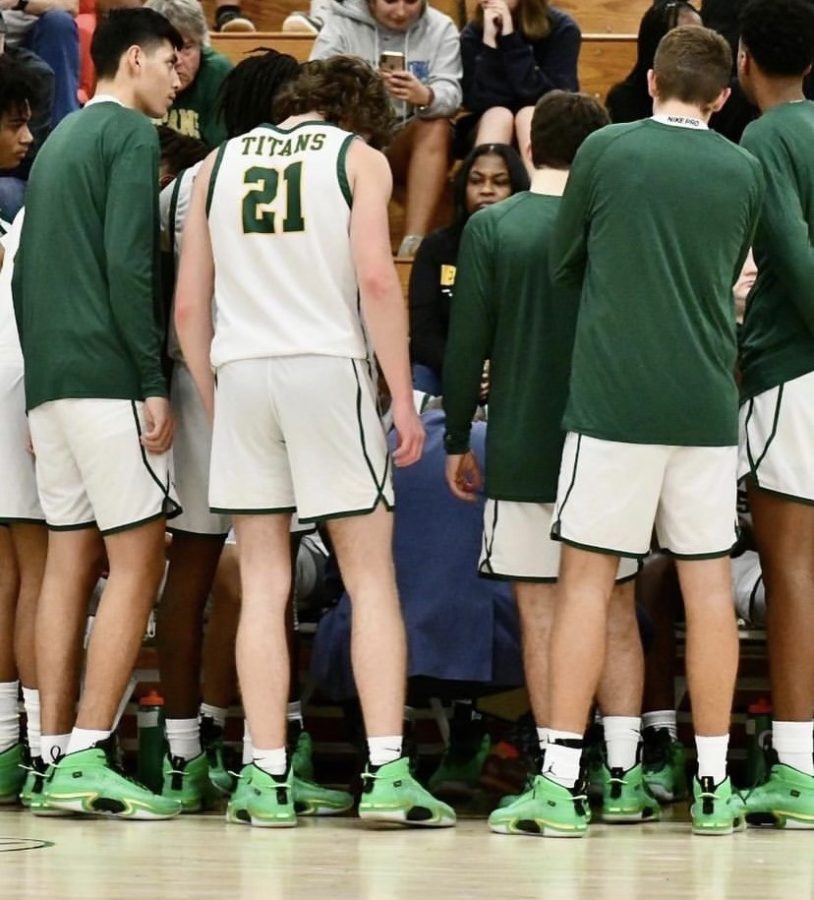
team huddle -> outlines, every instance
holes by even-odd
[[[158,819],[201,809],[211,767],[197,718],[200,660],[169,699],[164,788],[157,794],[123,774],[115,760],[114,732],[151,609],[165,572],[165,532],[173,531],[169,585],[176,560],[190,560],[188,601],[164,608],[168,634],[199,630],[225,534],[235,528],[242,596],[235,652],[249,747],[236,780],[224,780],[228,822],[268,827],[296,826],[298,814],[338,814],[354,805],[349,793],[321,789],[297,766],[288,729],[291,669],[287,618],[292,584],[291,533],[318,526],[327,530],[353,609],[351,654],[369,750],[358,809],[361,819],[423,827],[454,826],[456,813],[417,782],[402,741],[408,647],[393,568],[393,467],[420,460],[425,434],[413,397],[406,312],[389,244],[390,169],[382,152],[393,122],[389,97],[374,69],[350,56],[307,63],[270,98],[256,83],[245,88],[257,108],[226,142],[159,192],[159,148],[151,118],[162,118],[179,87],[174,63],[182,38],[160,14],[142,9],[113,12],[96,30],[91,51],[100,81],[93,101],[61,123],[37,155],[23,210],[7,230],[0,284],[0,456],[6,476],[0,510],[18,575],[0,651],[0,801],[21,796],[34,812]],[[649,79],[653,118],[611,127],[602,105],[586,95],[552,91],[536,104],[530,130],[531,188],[473,214],[461,242],[443,374],[448,486],[462,502],[486,493],[480,574],[512,582],[523,634],[523,661],[541,762],[521,794],[504,798],[488,820],[495,833],[579,838],[592,819],[584,783],[584,734],[595,704],[603,713],[602,819],[609,822],[658,821],[661,806],[641,762],[643,655],[636,619],[633,580],[653,547],[675,559],[687,621],[687,669],[698,762],[690,811],[694,834],[730,834],[750,822],[814,828],[814,669],[800,635],[814,635],[813,587],[814,474],[806,449],[814,436],[814,336],[809,298],[814,255],[814,108],[802,93],[814,56],[814,10],[806,0],[750,0],[744,11],[737,71],[743,90],[762,112],[737,146],[707,128],[729,97],[733,56],[725,39],[700,25],[679,26],[662,38]],[[746,480],[767,593],[776,761],[766,781],[744,796],[733,788],[726,770],[739,645],[729,555],[738,538],[736,496],[738,480]],[[468,445],[488,363],[487,459],[484,473]],[[752,247],[759,270],[739,336],[732,293]],[[103,557],[109,572],[87,648],[80,693],[85,607]],[[168,330],[160,292],[161,239],[178,264]],[[19,739],[17,696],[20,682],[28,721],[28,749]],[[379,411],[388,403],[396,438],[392,455]],[[21,82],[9,103],[24,113],[30,101]]]

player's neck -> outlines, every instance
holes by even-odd
[[[531,193],[553,196],[562,196],[565,189],[569,174],[569,170],[565,169],[555,169],[546,167],[536,169],[532,175],[530,189]]]
[[[133,109],[138,109],[135,92],[129,85],[115,79],[100,79],[97,83],[95,92],[95,96],[110,96],[115,98],[126,107]]]
[[[770,79],[762,80],[754,85],[754,101],[762,113],[781,105],[792,102],[799,102],[805,99],[802,82],[800,78],[792,79]]]
[[[708,123],[711,115],[711,111],[702,109],[701,107],[672,98],[664,101],[654,98],[653,105],[653,115],[686,119],[693,119],[698,120],[704,123]]]

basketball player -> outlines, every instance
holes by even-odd
[[[25,216],[14,276],[14,301],[25,366],[25,388],[40,500],[50,532],[49,549],[37,615],[36,638],[45,759],[58,761],[47,776],[43,799],[51,808],[129,818],[166,818],[180,811],[177,801],[159,797],[120,774],[111,755],[110,734],[117,708],[129,680],[164,567],[165,518],[178,509],[170,479],[168,452],[173,431],[161,365],[161,331],[158,299],[158,140],[148,117],[163,116],[179,85],[174,63],[182,39],[163,17],[149,9],[114,10],[96,29],[91,49],[99,80],[95,99],[60,124],[38,154],[29,181]],[[88,649],[83,694],[75,713],[74,676],[78,669],[89,582],[95,575],[97,528],[103,536],[110,569]]]
[[[387,218],[391,178],[386,158],[351,132],[363,135],[374,144],[385,140],[390,124],[389,101],[375,72],[359,59],[339,57],[311,63],[279,94],[275,112],[281,125],[260,127],[223,145],[205,164],[197,179],[186,233],[176,303],[176,324],[185,358],[214,423],[210,492],[211,509],[233,515],[238,542],[243,596],[237,643],[238,672],[254,750],[254,763],[245,767],[227,813],[228,820],[263,826],[295,826],[291,766],[285,749],[288,679],[285,613],[290,590],[289,523],[295,509],[302,521],[326,521],[354,608],[353,661],[368,736],[369,756],[359,814],[364,818],[427,826],[454,825],[454,811],[431,796],[413,778],[401,744],[407,650],[393,571],[390,460],[376,403],[357,297],[393,399],[393,416],[400,441],[392,462],[408,466],[421,456],[424,434],[413,404],[407,344],[406,313],[390,253]],[[214,290],[216,305],[214,340],[210,304]],[[217,371],[217,393],[210,364]]]
[[[722,37],[699,26],[682,26],[662,38],[648,82],[655,106],[653,119],[607,128],[588,138],[578,154],[561,205],[551,257],[556,282],[582,285],[569,394],[564,420],[566,436],[552,533],[564,543],[551,646],[551,728],[540,795],[563,834],[584,835],[589,821],[583,805],[575,803],[584,725],[602,671],[606,644],[607,606],[620,557],[643,557],[649,550],[654,526],[661,549],[675,556],[686,610],[688,675],[699,759],[691,816],[695,833],[726,834],[743,825],[742,806],[727,776],[728,731],[739,651],[728,554],[736,539],[737,410],[735,314],[731,291],[745,260],[758,217],[765,182],[757,160],[708,129],[707,120],[727,100],[732,51]]]
[[[755,534],[767,593],[767,623],[773,710],[772,745],[778,759],[767,781],[746,798],[750,821],[772,820],[779,828],[814,828],[814,665],[809,647],[814,637],[814,459],[814,311],[810,298],[814,275],[814,164],[810,150],[814,132],[814,104],[804,99],[803,78],[811,71],[814,54],[814,7],[805,0],[751,0],[742,11],[738,77],[748,98],[759,107],[762,116],[747,128],[740,143],[761,161],[767,179],[767,195],[755,240],[758,279],[748,298],[742,338],[743,405],[741,411],[741,476],[746,475]]]

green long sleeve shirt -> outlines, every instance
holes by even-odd
[[[484,359],[490,359],[489,420],[486,449],[486,493],[491,498],[527,502],[554,502],[564,438],[561,424],[567,393],[571,350],[578,307],[578,290],[553,286],[549,274],[549,250],[561,198],[524,192],[475,214],[466,225],[461,243],[443,371],[443,390],[446,415],[446,452],[459,454],[468,450],[471,421],[477,405]]]
[[[26,201],[26,212],[13,279],[13,299],[25,365],[26,408],[63,398],[141,399],[167,395],[161,364],[162,335],[159,272],[158,185],[159,148],[155,129],[144,115],[112,101],[94,103],[64,119],[39,152],[31,172]]]
[[[754,241],[754,253],[759,275],[748,299],[741,339],[742,394],[748,398],[814,370],[814,156],[814,103],[805,101],[781,105],[766,112],[745,130],[740,144],[762,162],[767,184],[766,197]]]
[[[752,241],[764,192],[764,178],[758,160],[712,131],[652,120],[609,126],[589,136],[577,154],[564,195],[551,253],[555,281],[582,287],[569,395],[564,421],[567,430],[611,441],[678,446],[729,446],[737,444],[736,327],[732,290]]]
[[[201,51],[201,64],[193,83],[179,94],[164,120],[167,125],[181,134],[201,140],[211,148],[216,147],[228,138],[219,103],[219,94],[223,81],[233,67],[230,60],[210,47],[204,47]]]

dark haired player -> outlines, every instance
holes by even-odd
[[[158,139],[148,117],[162,117],[177,91],[176,52],[183,42],[165,18],[148,9],[114,11],[95,31],[91,51],[99,78],[95,98],[82,110],[64,118],[37,156],[29,182],[25,218],[13,281],[14,302],[25,366],[25,388],[40,500],[50,532],[48,556],[37,615],[36,638],[45,760],[55,763],[46,778],[43,800],[50,808],[128,818],[166,818],[179,812],[178,802],[158,797],[119,773],[111,756],[110,734],[117,708],[129,679],[164,568],[165,518],[178,509],[170,479],[168,454],[173,432],[160,356],[162,336],[158,280]],[[88,650],[83,692],[76,712],[74,691],[90,580],[95,576],[98,532],[103,536],[110,569]]]
[[[758,278],[748,298],[742,337],[741,477],[746,475],[755,533],[767,592],[767,624],[774,719],[772,745],[778,760],[766,781],[747,796],[747,810],[758,820],[772,819],[779,828],[814,828],[814,660],[810,646],[814,636],[814,327],[814,165],[811,150],[814,133],[814,104],[804,99],[803,79],[811,70],[814,57],[814,6],[806,0],[752,0],[742,11],[738,74],[745,93],[759,108],[762,116],[747,128],[740,143],[761,161],[767,181],[767,194],[754,244]]]

